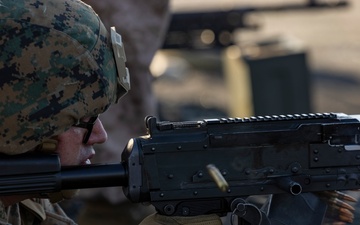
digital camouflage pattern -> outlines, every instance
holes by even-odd
[[[70,127],[79,119],[104,112],[110,104],[116,102],[123,92],[119,85],[110,38],[108,33],[97,15],[89,5],[77,0],[0,0],[0,142],[0,152],[8,154],[18,154],[31,150],[44,140],[61,133]]]
[[[67,217],[63,210],[62,210],[58,204],[52,204],[46,199],[28,199],[16,204],[10,206],[6,208],[0,206],[0,225],[55,225],[77,225],[74,221]]]

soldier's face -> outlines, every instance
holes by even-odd
[[[68,130],[57,137],[58,142],[57,151],[55,151],[59,154],[60,160],[62,165],[80,165],[91,164],[90,160],[95,154],[93,147],[94,144],[98,144],[103,143],[107,140],[107,134],[99,118],[95,123],[89,139],[86,144],[83,143],[83,139],[86,134],[87,130],[83,128],[79,127],[72,127]]]

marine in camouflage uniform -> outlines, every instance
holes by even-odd
[[[109,35],[96,14],[90,7],[77,0],[1,0],[0,5],[0,134],[0,152],[13,155],[33,151],[46,150],[51,151],[56,149],[56,143],[50,138],[62,134],[84,117],[92,117],[101,113],[108,109],[111,104],[116,102],[128,89],[122,81],[126,79],[127,75],[124,65],[119,66],[111,46]],[[5,207],[4,202],[0,200],[0,224],[24,225],[37,224],[49,225],[76,224],[68,218],[57,204],[53,204],[47,199],[30,198]],[[167,217],[155,214],[146,219],[142,224],[222,224],[218,216],[212,215],[193,217]]]
[[[129,88],[125,82],[128,76],[123,58],[115,60],[109,34],[96,14],[91,7],[78,0],[0,0],[0,7],[0,153],[15,155],[27,152],[43,150],[55,151],[56,145],[52,138],[66,131],[83,118],[92,117],[104,112],[111,104],[116,102]],[[0,224],[24,225],[31,224],[76,224],[68,218],[57,204],[53,204],[47,199],[39,199],[33,198],[5,207],[4,198],[0,198]]]

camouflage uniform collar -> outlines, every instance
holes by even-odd
[[[5,208],[3,203],[2,202],[1,200],[0,203],[0,225],[11,225],[7,222],[7,218]]]
[[[33,215],[41,221],[44,221],[46,218],[46,214],[44,209],[41,204],[35,202],[30,199],[27,199],[20,202],[21,206],[22,205],[33,213]]]

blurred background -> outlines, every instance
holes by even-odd
[[[357,23],[360,19],[360,1],[330,0],[325,1],[294,0],[290,1],[270,0],[242,0],[202,1],[170,0],[172,16],[163,47],[156,53],[150,68],[154,77],[153,88],[159,103],[160,119],[165,120],[194,120],[213,117],[245,117],[255,115],[287,114],[317,112],[341,112],[349,114],[358,114],[360,110],[360,69],[358,61],[360,57],[360,28]]]

